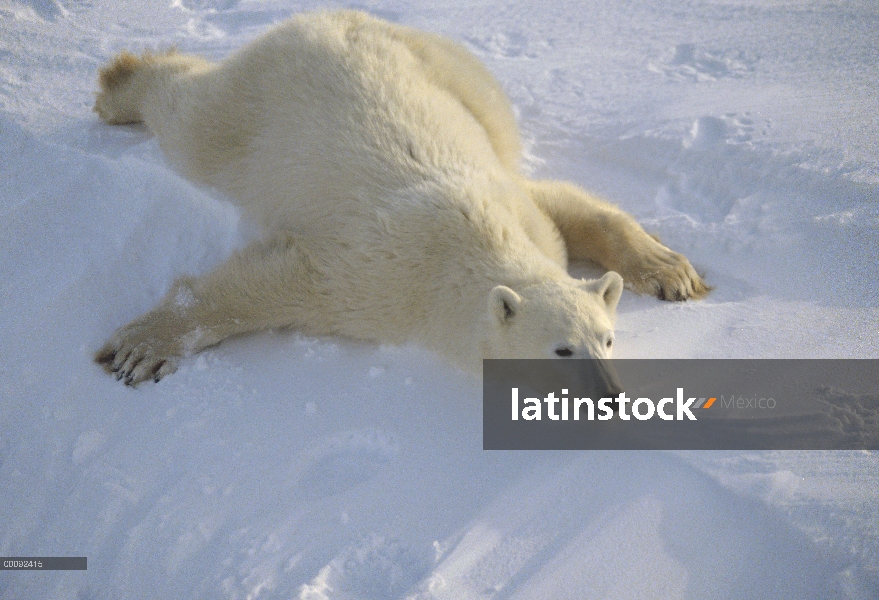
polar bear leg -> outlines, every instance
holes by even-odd
[[[147,120],[148,127],[155,132],[156,124],[149,122],[150,112],[164,120],[176,112],[177,99],[167,93],[168,89],[185,74],[192,72],[204,72],[211,64],[199,57],[170,51],[162,53],[145,53],[139,56],[123,50],[112,62],[99,70],[100,90],[97,95],[94,109],[104,121],[110,124],[138,123]]]
[[[554,222],[563,236],[571,259],[590,260],[609,270],[617,271],[632,289],[640,293],[650,293],[664,300],[684,300],[701,298],[711,290],[684,256],[669,249],[647,233],[633,218],[613,205],[592,196],[572,184],[552,181],[526,182],[535,202]]]
[[[287,237],[279,237],[266,242],[258,242],[236,254],[215,270],[199,278],[184,277],[178,280],[158,307],[118,330],[95,356],[94,360],[131,386],[147,379],[158,380],[176,370],[180,358],[198,352],[231,336],[263,329],[303,323],[307,318],[309,300],[314,294],[314,282],[317,276],[300,244]]]

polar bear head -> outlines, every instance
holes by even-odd
[[[553,280],[524,286],[517,291],[502,285],[497,286],[488,293],[489,331],[485,341],[484,358],[583,358],[604,359],[612,357],[616,309],[623,287],[623,279],[615,272],[608,272],[602,278],[595,280]]]

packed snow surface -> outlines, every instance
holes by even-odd
[[[143,127],[107,127],[91,112],[98,68],[120,50],[176,48],[219,59],[292,13],[343,4],[264,0],[1,0],[0,5],[0,556],[88,556],[87,572],[0,572],[0,599],[230,598],[369,599],[694,598],[879,599],[879,458],[874,452],[678,453],[484,452],[481,447],[481,383],[415,347],[381,347],[278,330],[233,340],[184,361],[181,370],[160,383],[126,389],[92,363],[92,354],[115,329],[155,305],[177,275],[209,270],[255,234],[229,202],[173,173]],[[625,293],[619,308],[617,358],[879,358],[879,4],[871,0],[637,0],[630,2],[364,2],[351,7],[453,37],[479,56],[499,78],[516,106],[527,147],[526,167],[534,176],[570,179],[613,200],[689,258],[716,289],[705,301],[674,304]]]

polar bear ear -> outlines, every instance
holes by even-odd
[[[608,310],[611,312],[615,311],[623,290],[623,279],[619,274],[613,271],[609,271],[601,279],[585,282],[582,286],[583,290],[593,292],[600,296],[604,301]]]
[[[489,309],[499,323],[504,324],[510,323],[517,313],[521,303],[521,297],[509,287],[500,285],[493,288],[489,294]]]

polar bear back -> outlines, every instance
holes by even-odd
[[[358,12],[308,14],[292,19],[218,65],[197,71],[180,81],[173,111],[163,107],[146,124],[157,134],[167,155],[193,178],[226,191],[243,205],[249,216],[268,228],[343,236],[349,226],[375,218],[375,209],[395,212],[394,202],[423,196],[397,193],[431,181],[454,182],[513,168],[518,158],[518,134],[512,112],[496,81],[463,49],[445,39],[386,23]],[[457,60],[461,74],[450,78],[448,61]]]

